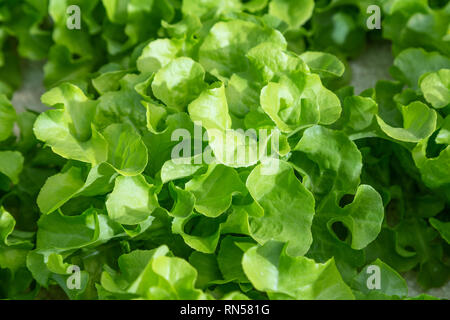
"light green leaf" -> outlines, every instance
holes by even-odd
[[[204,79],[205,73],[202,66],[198,63],[191,59],[186,57],[182,57],[174,60],[162,68],[156,73],[151,86],[155,96],[166,104],[166,106],[183,111],[192,100],[196,98],[205,87]]]
[[[157,72],[160,69],[168,64],[175,59],[178,54],[180,50],[181,45],[177,41],[169,39],[157,39],[147,44],[142,51],[142,53],[137,60],[137,67],[140,72],[145,73]]]
[[[223,83],[219,86],[217,85],[203,91],[198,98],[191,102],[188,107],[189,114],[193,122],[199,121],[204,128],[208,130],[213,129],[224,131],[231,128],[231,119],[229,113],[227,101],[225,93],[225,89]]]
[[[147,119],[147,128],[150,132],[155,134],[160,133],[159,129],[162,125],[167,116],[167,110],[164,106],[151,102],[143,102],[145,105],[147,109],[146,115]]]
[[[384,209],[381,197],[375,189],[368,185],[360,185],[357,190],[353,202],[347,205],[342,209],[338,207],[334,198],[330,198],[329,205],[323,205],[320,210],[323,211],[322,216],[326,214],[329,218],[327,225],[330,232],[334,234],[332,226],[335,222],[340,221],[350,230],[351,236],[351,248],[358,250],[365,248],[370,243],[375,240],[380,232],[382,223],[384,218]]]
[[[450,146],[445,147],[439,154],[437,157],[431,158],[427,157],[426,149],[428,144],[428,140],[427,139],[418,143],[416,147],[412,150],[412,154],[414,161],[416,165],[419,169],[421,174],[422,179],[427,186],[431,188],[436,188],[450,184],[450,177],[448,173],[450,169]]]
[[[101,287],[113,296],[117,298],[140,298],[153,300],[184,299],[190,300],[203,298],[203,293],[199,290],[195,288],[195,282],[197,278],[197,272],[190,264],[181,258],[173,257],[167,246],[164,245],[152,250],[136,250],[119,257],[118,263],[121,273],[119,274],[113,270],[102,273],[101,280]]]
[[[186,190],[192,193],[195,197],[195,208],[198,212],[210,217],[217,217],[226,211],[230,207],[233,195],[239,195],[244,196],[247,192],[244,184],[235,170],[220,164],[216,165],[210,165],[207,172],[205,174],[195,177],[186,184]],[[220,188],[216,187],[219,182],[220,184]]]
[[[195,250],[206,254],[214,253],[219,242],[221,226],[224,220],[224,215],[217,218],[211,218],[201,214],[194,212],[187,217],[183,218],[177,217],[173,219],[172,228],[173,233],[181,235],[186,244]]]
[[[329,53],[310,51],[308,51],[301,54],[300,57],[308,66],[312,72],[319,74],[321,78],[334,77],[340,77],[344,74],[345,68],[344,64],[335,56]]]
[[[192,176],[200,170],[206,166],[200,163],[195,162],[196,157],[192,157],[193,158],[171,160],[167,160],[163,165],[161,169],[161,179],[163,183]],[[200,158],[202,155],[200,153]]]
[[[269,5],[269,14],[274,16],[286,22],[292,29],[296,29],[303,25],[307,21],[311,18],[314,8],[314,0],[272,0]]]
[[[19,181],[19,176],[23,168],[24,158],[20,152],[16,151],[0,151],[0,173],[5,175],[16,185]]]
[[[66,158],[90,163],[94,165],[106,161],[107,157],[107,144],[103,136],[96,131],[95,128],[91,128],[92,134],[89,140],[85,141],[80,141],[70,132],[69,123],[63,110],[48,110],[38,116],[34,126],[34,132],[37,138],[47,143],[52,149],[56,153]]]
[[[306,130],[294,150],[302,152],[298,156],[299,163],[292,160],[300,171],[309,177],[308,181],[311,185],[312,190],[318,194],[325,194],[331,191],[344,193],[351,193],[355,191],[359,183],[359,178],[362,166],[362,157],[360,152],[356,146],[346,135],[341,132],[328,129],[321,126],[314,126]],[[307,159],[313,162],[312,165]],[[312,166],[307,169],[306,166]],[[314,170],[310,169],[317,168]]]
[[[276,46],[271,42],[264,42],[249,50],[246,56],[250,60],[252,67],[254,67],[258,70],[265,82],[269,82],[277,75],[302,71],[303,72],[309,73],[309,69],[304,60],[293,53],[288,51],[282,46]],[[229,80],[232,81],[234,76]]]
[[[197,152],[201,152],[201,148],[197,148],[197,144],[201,145],[202,136],[195,133],[200,128],[195,126],[188,115],[184,112],[180,112],[169,115],[165,122],[166,128],[162,131],[158,133],[147,132],[143,136],[143,140],[147,148],[149,156],[148,160],[148,164],[145,172],[154,175],[160,170],[166,161],[173,160],[175,164],[185,163],[186,158],[189,160],[191,156],[196,156]]]
[[[127,74],[127,70],[123,70],[120,65],[110,64],[106,65],[99,70],[99,72],[104,72],[92,80],[92,84],[97,91],[101,94],[111,91],[115,91],[119,89],[120,85],[120,80]]]
[[[190,1],[183,1],[182,8],[181,8],[184,15],[195,15],[203,19],[212,18],[219,15],[224,14],[235,11],[239,11],[241,6],[241,2],[237,0],[192,0]]]
[[[1,206],[0,207],[0,246],[4,244],[9,246],[10,242],[9,243],[8,238],[13,231],[16,223],[14,217]]]
[[[340,300],[355,299],[351,290],[342,279],[333,259],[331,259],[324,263],[317,263],[313,260],[303,257],[291,257],[286,252],[286,247],[279,243],[274,242],[270,242],[263,246],[255,246],[247,250],[244,255],[242,264],[245,273],[256,289],[267,293],[271,299],[327,300]]]
[[[142,103],[143,97],[136,91],[136,87],[141,83],[147,81],[151,76],[144,74],[137,75],[135,74],[129,73],[119,80],[120,90],[114,91],[108,91],[99,97],[94,120],[95,125],[97,130],[102,130],[114,123],[118,123],[122,124],[126,123],[131,125],[138,130],[145,130],[146,126],[146,109]]]
[[[82,188],[78,191],[77,195],[88,196],[93,196],[106,194],[112,190],[114,185],[114,181],[118,174],[114,168],[108,163],[104,162],[94,167],[92,167],[88,174],[85,182]]]
[[[289,132],[294,131],[320,123],[323,124],[330,124],[334,122],[339,118],[341,111],[341,105],[337,96],[332,92],[323,86],[319,76],[315,74],[309,74],[302,71],[295,71],[286,76],[282,76],[277,83],[270,82],[267,86],[262,89],[260,99],[261,106],[264,110],[283,132]]]
[[[408,296],[408,287],[405,280],[393,269],[378,258],[377,260],[365,266],[352,282],[352,287],[368,296],[369,298],[375,294],[381,294],[384,299],[391,296],[404,297]],[[368,284],[373,284],[370,278],[372,278],[376,276],[379,280],[380,288],[369,288]]]
[[[99,226],[98,215],[95,209],[90,209],[78,216],[64,216],[57,212],[42,216],[38,223],[39,228],[37,234],[37,250],[42,253],[49,252],[58,253],[86,246],[92,243],[98,239],[100,234]]]
[[[56,210],[75,195],[77,194],[84,184],[83,172],[81,168],[73,166],[66,171],[55,175],[48,178],[38,195],[37,203],[42,213],[48,214]]]
[[[394,61],[394,65],[390,71],[394,78],[403,82],[413,89],[418,90],[419,82],[420,77],[425,73],[430,72],[435,72],[445,68],[450,69],[450,58],[443,56],[436,52],[426,52],[425,50],[417,48],[409,48],[397,55]]]
[[[358,96],[349,96],[344,99],[344,112],[346,116],[348,113],[348,121],[347,125],[354,131],[360,131],[365,129],[371,125],[378,111],[378,107],[375,101],[370,98]]]
[[[261,43],[266,42],[271,42],[275,46],[286,48],[286,41],[282,35],[278,31],[248,21],[236,20],[225,22],[219,22],[214,25],[204,40],[200,48],[199,55],[199,61],[205,70],[220,78],[223,77],[229,78],[234,72],[244,72],[248,67],[248,60],[244,58],[246,53],[252,48]]]
[[[312,242],[312,238],[311,227],[314,214],[314,206],[315,202],[313,196],[296,177],[292,168],[288,163],[278,160],[274,160],[263,165],[259,165],[254,168],[247,179],[246,185],[252,197],[264,210],[264,215],[261,217],[249,217],[250,232],[253,238],[262,244],[272,240],[287,242],[287,249],[288,254],[296,256],[305,254]]]
[[[143,172],[147,164],[148,158],[148,151],[139,134],[128,124],[112,124],[103,131],[103,135],[108,144],[108,162],[121,174],[127,176],[132,176],[137,175]]]
[[[419,82],[420,88],[423,93],[425,98],[433,107],[437,109],[447,107],[450,103],[450,69],[441,69],[439,71],[424,75]]]
[[[417,142],[430,136],[436,130],[437,116],[435,111],[423,103],[418,101],[416,101],[407,106],[401,106],[401,112],[403,116],[403,128],[392,127],[388,124],[379,116],[377,116],[377,120],[380,127],[387,135],[399,141],[412,142]]]
[[[269,84],[262,89],[261,94],[260,100],[262,109],[267,113],[277,126],[282,132],[290,132],[294,130],[298,127],[302,128],[301,127],[302,123],[299,118],[300,122],[292,124],[286,123],[280,116],[280,112],[284,109],[290,108],[290,106],[294,104],[295,99],[287,86],[283,86],[282,84],[270,82]],[[317,116],[314,120],[317,124],[318,118],[318,112],[315,112]],[[293,118],[291,113],[288,118]],[[298,119],[301,115],[297,117]],[[292,119],[295,121],[297,119]]]
[[[241,167],[248,167],[256,164],[259,159],[260,153],[259,146],[262,146],[256,140],[256,132],[250,132],[252,131],[244,132],[242,129],[221,131],[212,129],[208,131],[209,145],[214,153],[215,158],[218,162],[230,167],[236,168]]]
[[[136,293],[148,299],[162,300],[173,299],[200,299],[202,292],[194,287],[197,276],[197,271],[189,263],[182,259],[177,257],[172,257],[160,254],[154,254],[142,272],[126,291]],[[160,247],[156,250],[160,250],[163,247]]]
[[[169,214],[175,217],[179,217],[183,218],[189,216],[193,212],[196,200],[194,194],[191,192],[178,187],[172,183],[169,184],[170,192],[174,200],[174,204]]]
[[[106,209],[107,207],[109,217],[116,222],[127,225],[134,225],[144,221],[150,216],[153,211],[158,205],[157,199],[154,191],[154,187],[148,183],[142,175],[138,175],[136,176],[121,176],[116,179],[113,192],[110,194],[106,202]]]

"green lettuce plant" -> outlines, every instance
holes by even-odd
[[[424,290],[445,285],[450,277],[449,251],[450,165],[449,4],[418,0],[340,1],[240,0],[124,0],[49,0],[43,5],[31,0],[0,3],[0,299],[406,299],[410,298],[403,273],[413,271]],[[366,43],[382,38],[392,41],[394,57],[390,80],[379,80],[375,86],[357,95],[348,83],[351,74],[348,62],[362,52]],[[12,93],[20,86],[20,59],[42,60],[46,92],[40,97],[47,110],[16,113],[11,101]],[[378,4],[382,10],[382,31],[366,29],[367,5]],[[66,28],[66,8],[76,4],[81,10],[81,30]],[[373,287],[370,283],[373,270],[378,271],[380,285]],[[416,299],[433,299],[424,293]]]

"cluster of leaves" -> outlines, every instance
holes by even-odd
[[[449,278],[450,205],[450,75],[449,40],[450,4],[421,0],[400,1],[226,0],[101,0],[13,0],[0,3],[0,238],[0,298],[149,299],[407,299],[408,289],[401,273],[414,269],[423,288],[443,286]],[[395,81],[384,81],[356,96],[348,85],[347,61],[363,50],[367,40],[383,37],[392,41],[395,60],[390,72]],[[44,68],[47,91],[41,99],[50,109],[40,114],[28,110],[17,115],[9,99],[20,83],[20,58],[47,60]],[[181,128],[191,133],[190,156],[179,162],[170,157],[179,142],[172,139],[174,131]],[[383,32],[366,30],[367,6],[377,1],[383,11]],[[81,8],[82,25],[79,31],[66,28],[66,8],[73,3]],[[381,269],[381,289],[369,290],[366,284],[371,264]],[[278,158],[263,162],[259,148],[272,149],[274,139],[279,137]],[[80,266],[80,288],[67,287],[70,265]],[[238,142],[251,157],[230,157],[238,152],[228,138]],[[207,154],[214,159],[210,164],[195,161]],[[241,130],[255,129],[255,136],[244,136]],[[258,129],[266,129],[270,136],[258,136]]]

